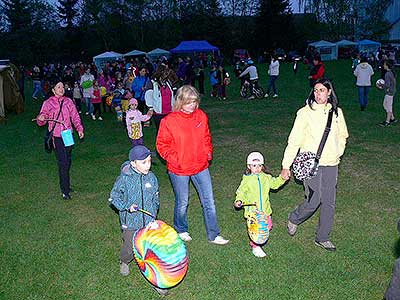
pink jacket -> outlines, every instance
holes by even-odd
[[[127,127],[128,135],[131,139],[138,139],[143,136],[141,122],[145,122],[151,118],[151,116],[147,115],[143,115],[139,110],[135,109],[136,110],[129,109],[126,114],[126,123]]]
[[[55,96],[53,96],[48,99],[44,101],[39,115],[44,115],[45,119],[56,119],[59,111],[62,99],[64,100],[61,112],[58,118],[58,121],[62,121],[63,124],[48,121],[48,129],[51,130],[56,123],[53,133],[53,137],[61,137],[61,131],[68,129],[73,130],[72,123],[78,132],[83,132],[84,129],[81,122],[80,117],[77,110],[75,105],[71,99],[66,97],[62,97],[58,98]],[[42,121],[37,120],[37,125],[41,126],[45,125],[47,121],[40,122]]]

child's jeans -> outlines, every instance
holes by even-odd
[[[132,244],[133,236],[135,232],[135,230],[122,229],[122,238],[123,242],[120,253],[120,261],[124,263],[129,264],[133,259],[133,251]]]
[[[94,110],[93,104],[91,102],[91,98],[89,97],[84,97],[85,102],[86,106],[86,112],[90,114],[94,113],[93,112],[93,108]]]
[[[268,224],[268,229],[270,232],[273,228],[273,223],[271,215],[270,214],[267,218]],[[255,243],[251,240],[250,239],[249,245],[253,248],[254,248],[259,246],[261,246]]]

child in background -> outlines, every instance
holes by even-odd
[[[113,98],[112,103],[117,115],[117,120],[122,122],[123,118],[122,104],[122,99],[125,91],[124,90],[122,87],[122,82],[120,82],[117,84],[117,88],[113,91]]]
[[[380,125],[386,127],[398,122],[398,121],[395,117],[393,111],[393,102],[394,96],[396,92],[396,79],[393,72],[392,71],[392,62],[388,60],[385,60],[384,63],[383,68],[386,72],[384,78],[385,83],[383,87],[385,94],[383,104],[383,106],[386,112],[386,120],[379,124]]]
[[[272,211],[269,199],[269,193],[270,189],[277,189],[285,183],[285,179],[281,177],[274,177],[266,173],[266,168],[264,165],[264,159],[261,153],[257,152],[251,152],[247,158],[247,167],[244,175],[243,175],[241,183],[236,192],[236,199],[233,205],[237,208],[244,206],[244,217],[247,219],[256,215],[256,210],[264,213],[267,217],[268,225],[268,230],[271,231],[273,226],[271,217]],[[265,257],[266,254],[261,247],[263,245],[259,245],[250,240],[250,245],[252,249],[252,253],[257,257]]]
[[[138,109],[138,102],[136,98],[131,98],[129,102],[129,109],[126,114],[126,123],[128,135],[131,141],[133,147],[137,145],[143,145],[143,139],[142,126],[141,122],[148,121],[152,115],[152,111],[150,111],[145,115],[141,113]]]
[[[129,102],[132,97],[133,99],[133,95],[130,88],[128,89],[124,89],[124,93],[121,102],[121,106],[123,114],[123,120],[125,120],[126,116],[126,112],[128,111],[129,107]]]
[[[101,108],[100,108],[102,101],[101,95],[101,91],[99,85],[97,81],[94,81],[93,86],[93,96],[92,94],[91,102],[94,108],[93,114],[91,115],[93,120],[96,120],[96,113],[98,113],[98,120],[102,121],[103,120],[101,114]]]
[[[159,207],[159,186],[158,181],[154,173],[150,171],[151,165],[151,151],[141,144],[132,148],[129,153],[129,160],[122,164],[121,169],[121,174],[117,179],[110,194],[109,203],[119,211],[119,216],[122,233],[123,244],[120,253],[120,274],[127,277],[130,273],[129,264],[134,258],[133,253],[132,240],[136,231],[144,227],[153,221],[152,217],[138,211],[138,209],[146,210],[156,217]],[[168,290],[155,289],[161,294],[166,294]]]
[[[210,84],[212,87],[211,97],[217,97],[218,93],[218,83],[217,74],[217,70],[215,65],[212,65],[209,74]]]
[[[81,108],[82,92],[78,82],[76,81],[75,80],[73,91],[73,99],[75,103],[77,109],[79,113],[80,115],[81,113]]]

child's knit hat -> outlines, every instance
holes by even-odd
[[[138,105],[138,103],[137,99],[133,98],[132,97],[129,101],[129,105],[134,105],[134,104]]]
[[[264,164],[264,160],[263,155],[259,152],[253,152],[249,154],[247,158],[247,164]]]

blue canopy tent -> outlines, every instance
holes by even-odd
[[[160,57],[164,56],[168,58],[170,58],[172,53],[167,50],[162,49],[158,48],[156,48],[146,54],[146,55],[151,61],[155,61],[156,60]]]
[[[376,53],[381,46],[381,43],[366,39],[365,40],[359,41],[358,42],[358,48],[359,52],[370,53],[376,54]]]
[[[170,50],[170,52],[174,54],[187,53],[212,52],[217,51],[219,52],[219,48],[212,45],[207,41],[206,40],[202,40],[198,41],[194,40],[192,41],[185,41],[181,42],[178,46]]]
[[[110,61],[114,61],[120,58],[122,58],[123,55],[122,54],[111,51],[107,52],[105,52],[94,57],[93,56],[93,61],[98,69],[101,69],[104,65],[105,63]]]
[[[129,52],[124,54],[123,56],[125,57],[138,56],[145,56],[146,54],[147,53],[139,50],[133,50]]]
[[[338,57],[338,47],[336,44],[328,42],[328,41],[321,40],[321,41],[310,43],[309,46],[314,46],[316,49],[320,54],[321,58],[321,60],[325,61],[326,60],[336,60]]]

